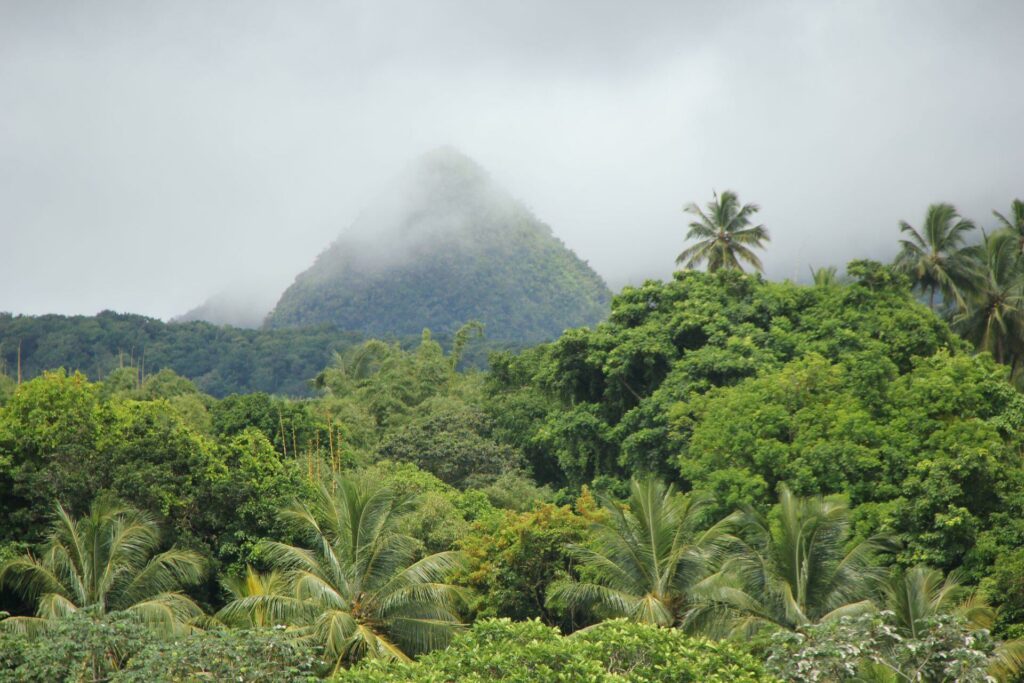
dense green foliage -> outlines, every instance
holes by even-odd
[[[417,334],[424,326],[442,335],[454,333],[465,321],[478,320],[485,324],[489,339],[533,343],[553,339],[568,327],[591,324],[605,317],[610,294],[600,277],[561,242],[521,204],[497,186],[475,163],[451,149],[442,149],[425,156],[398,185],[386,192],[379,205],[368,208],[351,229],[318,257],[314,265],[295,279],[266,320],[270,328],[327,324],[373,336],[403,336]]]
[[[520,620],[539,618],[545,623],[570,629],[576,626],[572,610],[549,604],[548,597],[552,584],[571,575],[572,569],[571,546],[585,541],[589,524],[585,502],[579,515],[568,507],[544,504],[526,512],[505,511],[500,515],[491,515],[477,523],[461,544],[467,558],[468,567],[459,578],[463,584],[473,589],[476,596],[473,612],[477,618],[500,616]]]
[[[960,218],[939,205],[918,234],[925,270],[910,268],[910,247],[897,267],[854,261],[842,280],[825,268],[810,286],[768,282],[728,267],[627,288],[614,299],[608,320],[522,352],[494,354],[490,372],[459,371],[478,324],[455,330],[448,351],[427,331],[413,345],[374,340],[340,347],[308,374],[316,399],[252,393],[215,398],[167,367],[139,382],[136,368],[114,369],[99,383],[59,370],[16,382],[0,377],[0,610],[0,680],[302,680],[324,676],[363,681],[954,680],[1019,680],[1024,666],[1024,583],[1024,398],[1019,391],[1017,287],[1024,287],[1014,216],[976,248],[949,237]],[[935,310],[920,302],[935,288]]]
[[[304,644],[299,645],[281,629],[214,631],[170,641],[153,640],[132,657],[128,665],[111,679],[119,683],[148,683],[154,681],[167,681],[171,683],[183,683],[200,680],[235,681],[241,680],[251,683],[297,683],[315,681],[322,667],[318,651]]]
[[[291,395],[309,395],[308,383],[330,360],[333,352],[344,350],[360,340],[359,335],[325,326],[312,328],[262,331],[217,326],[204,322],[167,323],[142,316],[104,311],[95,316],[15,316],[0,312],[0,374],[16,377],[20,344],[22,378],[27,379],[60,367],[81,371],[96,379],[106,378],[122,367],[129,367],[128,383],[135,385],[164,367],[193,380],[203,392],[216,396],[239,392],[261,391]]]
[[[8,629],[0,629],[0,681],[16,681],[20,683],[84,683],[103,680],[122,668],[133,656],[154,639],[151,632],[126,615],[114,613],[103,619],[96,619],[80,612],[49,624],[45,632],[29,638]]]
[[[614,299],[610,319],[592,330],[571,330],[555,343],[517,355],[497,355],[493,359],[491,408],[497,429],[522,448],[531,462],[556,460],[561,472],[545,473],[552,481],[585,482],[596,476],[648,471],[676,477],[678,462],[690,460],[687,453],[702,396],[715,388],[732,386],[815,353],[832,363],[843,363],[854,376],[843,387],[864,393],[865,400],[880,400],[872,393],[888,379],[911,370],[915,357],[929,357],[941,349],[960,351],[965,346],[937,317],[914,303],[902,282],[879,263],[852,263],[850,271],[861,279],[847,287],[802,287],[787,283],[766,283],[758,278],[727,271],[710,276],[694,272],[677,273],[674,281],[627,288]]]
[[[114,613],[103,619],[96,619],[78,613],[51,625],[40,637],[28,639],[0,630],[0,681],[51,683],[93,683],[100,681],[139,683],[158,681],[181,683],[202,680],[297,683],[317,680],[322,664],[315,650],[299,646],[280,629],[213,631],[168,640],[159,638],[124,613]]]
[[[571,681],[585,683],[698,683],[767,683],[772,680],[753,659],[734,646],[691,638],[677,631],[619,621],[610,621],[567,638],[536,621],[516,623],[503,620],[484,620],[476,623],[468,633],[456,639],[450,648],[427,655],[414,664],[391,664],[371,663],[349,670],[339,680],[366,683],[439,683],[443,681],[483,682],[487,681],[553,683]]]
[[[851,680],[866,681],[955,681],[959,683],[989,683],[992,673],[998,673],[998,664],[994,659],[994,645],[987,631],[971,631],[958,618],[947,616],[931,619],[924,633],[907,637],[893,624],[891,612],[844,617],[808,628],[800,633],[781,632],[775,636],[767,661],[769,670],[783,680],[797,683]]]
[[[443,481],[460,488],[481,487],[492,482],[504,473],[516,471],[522,467],[522,456],[510,446],[498,443],[491,438],[492,429],[489,417],[478,408],[457,404],[450,407],[444,406],[428,415],[402,426],[380,444],[377,450],[379,457],[394,461],[415,463],[419,468],[431,472]]]

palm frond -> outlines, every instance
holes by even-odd
[[[123,611],[138,617],[143,624],[167,636],[179,636],[192,632],[189,624],[203,613],[197,604],[183,593],[166,592],[154,595],[146,600],[134,603]]]
[[[997,645],[989,661],[988,673],[1000,681],[1008,681],[1019,680],[1020,675],[1024,672],[1024,640],[1003,641]]]
[[[573,608],[582,608],[587,609],[598,606],[609,615],[619,617],[628,617],[635,613],[637,604],[641,601],[641,596],[617,590],[603,585],[587,582],[578,582],[565,579],[555,582],[549,587],[548,601],[553,604],[563,603]]]
[[[51,622],[45,618],[37,617],[13,616],[0,620],[0,630],[23,636],[34,637],[44,634],[46,629]]]
[[[154,594],[171,592],[179,587],[195,584],[202,578],[205,568],[203,559],[199,554],[193,551],[178,549],[172,549],[152,557],[127,583],[121,591],[115,604],[111,605],[113,609],[125,608]]]
[[[275,594],[262,594],[238,598],[230,602],[215,615],[218,620],[230,626],[266,625],[270,626],[285,625],[308,625],[320,611],[316,606],[291,595]]]

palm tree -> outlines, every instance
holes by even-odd
[[[959,617],[969,630],[991,629],[997,613],[978,592],[961,584],[959,572],[954,571],[944,577],[941,571],[918,565],[890,578],[882,587],[883,607],[894,614],[896,626],[904,637],[919,639],[927,636],[931,619],[944,614],[951,614]],[[1024,667],[1024,640],[1011,640],[998,643],[990,658],[988,672],[996,680],[1017,680]]]
[[[1001,229],[1007,230],[1016,236],[1018,245],[1018,253],[1024,254],[1024,200],[1016,199],[1011,204],[1010,219],[997,211],[993,211],[993,215],[998,219],[1001,225]]]
[[[298,636],[320,643],[336,669],[367,656],[408,661],[408,654],[445,645],[460,624],[456,610],[462,598],[459,589],[443,581],[463,564],[461,554],[452,552],[439,553],[415,560],[419,544],[395,529],[401,515],[409,509],[412,501],[385,488],[359,488],[350,478],[338,477],[330,488],[322,484],[309,502],[296,501],[280,513],[306,543],[304,547],[269,541],[264,548],[268,562],[281,572],[280,579],[263,581],[257,589],[243,591],[217,615],[228,624],[243,621],[291,625]]]
[[[601,500],[608,516],[595,525],[592,545],[572,546],[571,553],[581,563],[586,580],[556,582],[549,593],[549,602],[561,602],[573,608],[590,608],[603,617],[625,617],[638,622],[667,627],[677,624],[689,606],[691,587],[707,575],[717,549],[717,542],[724,537],[729,519],[705,529],[703,525],[710,499],[695,493],[683,496],[656,480],[633,481],[630,486],[631,494],[624,509],[611,499]]]
[[[383,341],[377,340],[369,340],[359,345],[351,347],[343,353],[334,352],[331,365],[317,375],[313,382],[316,388],[330,390],[335,396],[345,396],[352,392],[368,379],[380,371],[383,364],[395,354],[395,347]]]
[[[1024,336],[1024,259],[1020,259],[1018,239],[1015,234],[1005,230],[1000,230],[990,235],[986,235],[980,251],[983,268],[974,289],[966,300],[967,308],[954,318],[954,326],[980,350],[990,352],[998,362],[1015,365],[1021,353],[1021,343]]]
[[[978,594],[962,585],[959,573],[953,572],[945,576],[941,571],[918,565],[890,578],[882,585],[883,607],[894,614],[896,626],[908,637],[919,638],[927,631],[929,620],[942,614],[953,614],[962,618],[969,627],[976,629],[990,629],[995,620],[995,610]]]
[[[815,287],[829,287],[837,285],[840,282],[836,266],[828,266],[815,269],[811,267],[812,280]]]
[[[897,268],[911,277],[913,284],[929,294],[929,306],[934,310],[936,293],[940,292],[960,308],[964,306],[962,289],[969,289],[976,272],[976,261],[972,250],[963,248],[967,233],[975,229],[973,222],[961,217],[953,205],[945,203],[929,205],[923,228],[920,232],[905,221],[900,221],[900,230],[908,235],[908,239],[900,240],[901,250],[896,259]]]
[[[8,561],[0,567],[0,584],[37,603],[36,617],[10,617],[0,622],[4,627],[24,632],[45,627],[47,622],[78,611],[99,619],[110,612],[124,611],[164,634],[182,634],[189,630],[189,623],[202,614],[200,608],[179,590],[183,586],[197,582],[203,574],[205,564],[197,553],[179,549],[155,553],[160,544],[160,528],[150,515],[106,501],[95,501],[84,518],[76,520],[61,505],[56,508],[56,518],[41,557],[28,555]]]
[[[882,571],[874,562],[875,554],[886,545],[886,539],[877,536],[850,546],[850,517],[847,505],[833,498],[814,497],[798,498],[784,484],[780,491],[779,503],[770,519],[749,508],[742,517],[740,535],[720,571],[701,582],[693,591],[704,601],[687,616],[690,624],[748,634],[763,627],[793,629],[843,615],[854,615],[874,608],[870,598],[874,588],[882,578]]]
[[[767,230],[763,225],[751,226],[751,217],[760,210],[757,204],[740,205],[737,195],[731,191],[725,191],[719,196],[716,192],[704,211],[695,202],[688,205],[684,210],[699,219],[690,223],[686,239],[699,241],[678,255],[676,263],[692,269],[707,260],[709,272],[725,269],[743,270],[740,261],[745,261],[759,271],[763,269],[760,259],[751,249],[764,249],[764,242],[771,240]]]

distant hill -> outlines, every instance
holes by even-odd
[[[15,377],[19,342],[21,346],[22,375],[26,380],[46,370],[62,367],[71,371],[80,370],[93,379],[101,379],[118,366],[136,366],[148,376],[166,367],[193,380],[202,391],[216,396],[257,391],[294,395],[311,395],[309,381],[332,360],[334,351],[341,351],[362,340],[358,335],[324,326],[310,329],[249,330],[200,322],[170,323],[142,316],[105,311],[95,316],[67,316],[59,315],[25,316],[0,313],[0,373]]]
[[[600,276],[561,242],[526,207],[501,188],[475,162],[449,147],[424,155],[341,236],[285,291],[264,324],[270,329],[325,324],[367,335],[384,337],[418,335],[425,327],[440,335],[450,334],[469,319],[484,322],[489,340],[531,343],[557,338],[566,328],[595,324],[606,316],[611,294]]]
[[[361,335],[327,326],[265,330],[243,329],[198,321],[169,323],[139,315],[104,311],[95,316],[38,315],[30,316],[0,312],[0,374],[12,378],[17,376],[18,348],[20,343],[22,378],[27,380],[56,368],[81,371],[94,380],[101,380],[117,367],[135,367],[147,377],[166,367],[193,381],[201,391],[220,398],[232,393],[263,392],[293,396],[309,396],[315,393],[309,381],[334,360],[334,354],[364,341]],[[476,339],[464,350],[461,367],[485,368],[491,351],[522,349],[521,345]],[[393,339],[406,347],[419,344],[421,334]],[[447,351],[452,346],[452,336],[434,337]]]

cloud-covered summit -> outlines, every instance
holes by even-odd
[[[374,336],[412,336],[429,327],[434,333],[451,334],[468,321],[482,321],[491,340],[534,342],[554,339],[566,328],[593,324],[605,316],[611,294],[599,276],[553,235],[552,230],[495,182],[479,165],[450,146],[424,154],[362,213],[353,225],[319,255],[312,266],[298,275],[266,320],[269,327],[290,327],[328,324]]]

